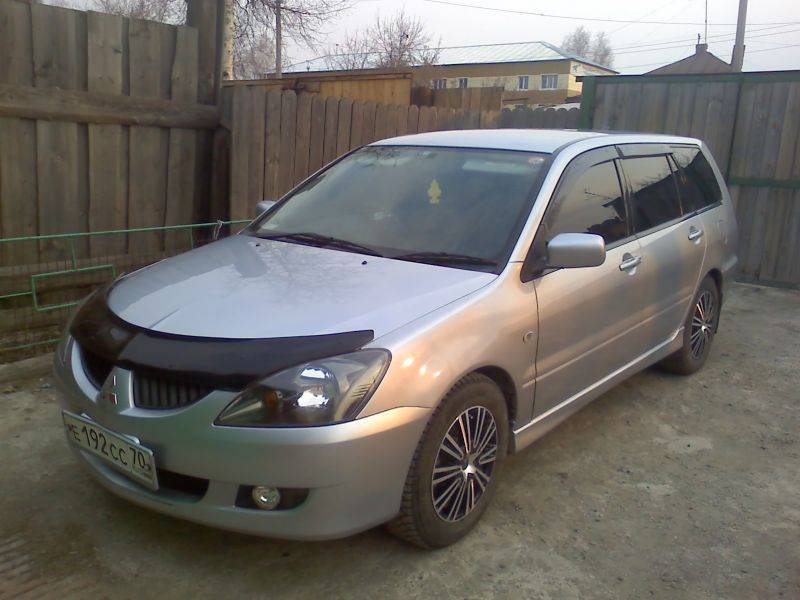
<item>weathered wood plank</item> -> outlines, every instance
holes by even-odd
[[[280,167],[278,175],[278,193],[280,197],[293,187],[294,179],[293,169],[295,158],[296,125],[297,113],[297,98],[295,92],[290,90],[282,91],[281,118],[280,153]]]
[[[408,131],[408,106],[401,105],[397,107],[396,119],[396,136],[402,136],[407,135]]]
[[[0,84],[0,117],[13,117],[99,124],[137,125],[169,128],[174,127],[206,129],[216,129],[220,120],[219,112],[215,107],[183,102],[177,102],[137,97],[133,98],[109,94],[70,90],[42,89]]]
[[[326,99],[315,95],[312,101],[310,142],[309,157],[309,173],[314,173],[323,166],[324,154],[325,121],[326,109]]]
[[[232,219],[243,219],[252,217],[256,203],[263,199],[265,187],[264,179],[265,151],[265,108],[266,96],[264,87],[248,87],[242,86],[234,89],[234,102],[232,143],[233,158],[231,168],[230,215]],[[279,120],[279,114],[273,118]]]
[[[357,100],[353,102],[351,113],[350,149],[356,149],[362,145],[362,137],[364,121],[364,101]]]
[[[297,97],[296,120],[296,140],[294,170],[294,183],[296,184],[305,179],[309,174],[309,153],[311,122],[312,95],[307,93],[299,93]]]
[[[37,146],[37,169],[39,234],[85,231],[88,227],[88,138],[86,126],[73,123],[38,121],[36,126]],[[86,16],[82,12],[41,5],[34,3],[31,7],[33,43],[34,82],[36,86],[80,90],[86,88]],[[69,252],[68,245],[52,241],[46,241],[39,245],[45,259],[55,259],[67,256]],[[77,255],[81,257],[88,254],[88,243],[84,238],[73,242]]]
[[[197,170],[197,133],[191,129],[175,128],[169,131],[169,155],[165,225],[189,224],[193,221],[196,195],[196,187],[200,174]],[[198,31],[194,28],[182,26],[176,28],[176,44],[171,76],[171,99],[194,104],[198,97],[198,64],[199,60]],[[188,235],[184,232],[167,232],[165,236],[165,250],[172,251],[190,248]]]
[[[376,110],[376,103],[369,101],[364,104],[364,115],[362,131],[362,144],[368,144],[376,140],[375,132]]]
[[[419,110],[419,106],[413,105],[408,107],[407,132],[409,134],[414,134],[418,132]]]
[[[781,129],[777,162],[775,170],[775,177],[779,179],[788,179],[791,175],[794,161],[800,151],[800,82],[791,83],[789,88],[785,112]]]
[[[339,99],[335,97],[328,97],[326,100],[324,137],[323,142],[323,164],[328,164],[336,158],[336,151],[338,128],[338,117]]]
[[[131,228],[141,227],[164,226],[166,213],[169,142],[169,130],[154,127],[135,126],[130,128],[128,219]],[[166,99],[170,97],[171,68],[175,50],[176,35],[175,28],[155,22],[131,19],[129,23],[128,41],[129,47],[130,96],[136,96]],[[129,250],[133,252],[156,253],[163,248],[163,233],[137,233],[129,237]]]
[[[33,86],[33,61],[31,11],[30,4],[21,2],[1,2],[0,7],[0,40],[2,44],[2,52],[0,52],[0,83],[29,86]]]
[[[342,98],[339,104],[337,131],[337,138],[336,153],[337,157],[342,155],[349,151],[352,119],[352,115],[353,101],[347,98]]]
[[[263,199],[276,200],[280,197],[278,181],[280,169],[281,112],[282,92],[276,88],[266,93],[266,102],[265,125],[266,132],[264,178]]]
[[[387,138],[387,121],[388,107],[386,104],[380,103],[376,105],[375,116],[375,128],[374,132],[375,140],[381,140]]]
[[[198,100],[204,104],[214,104],[216,101],[219,72],[217,62],[217,52],[221,39],[222,28],[218,26],[218,11],[222,4],[217,0],[190,0],[187,4],[187,11],[186,24],[197,29],[198,33]]]
[[[34,121],[16,118],[0,118],[0,237],[35,236],[38,230],[36,171],[36,126]],[[32,38],[30,4],[17,2],[0,2],[0,39],[3,45],[3,51],[0,55],[0,83],[29,86],[33,84]],[[12,265],[34,263],[38,258],[38,249],[36,243],[17,243],[0,245],[0,264]],[[1,142],[3,140],[13,140],[13,144]]]
[[[102,231],[127,228],[128,153],[128,130],[120,125],[90,124],[88,128],[89,158],[89,231]],[[127,25],[122,17],[90,11],[87,15],[87,50],[88,64],[87,85],[90,92],[120,95],[124,93],[124,60],[125,40]],[[95,236],[89,239],[91,256],[100,256],[124,253],[127,246],[127,235]]]

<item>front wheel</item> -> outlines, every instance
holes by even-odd
[[[446,396],[432,417],[420,441],[412,461],[405,485],[400,514],[387,526],[392,533],[416,545],[427,548],[441,547],[454,543],[472,529],[486,508],[496,488],[499,473],[508,445],[509,430],[507,409],[504,397],[497,385],[486,376],[474,373],[461,380]]]
[[[683,344],[681,348],[661,362],[660,366],[670,372],[683,375],[691,374],[699,370],[706,362],[719,323],[720,305],[720,295],[716,283],[712,277],[706,276],[695,295],[691,309],[684,325]]]

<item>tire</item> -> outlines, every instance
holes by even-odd
[[[683,344],[680,349],[659,363],[660,367],[669,372],[681,375],[689,375],[696,372],[703,367],[708,357],[714,337],[718,327],[721,304],[719,291],[716,283],[711,276],[706,276],[701,283],[693,299],[690,311],[684,324]]]
[[[409,469],[403,493],[400,514],[386,526],[392,534],[423,548],[439,548],[452,544],[468,533],[481,517],[495,492],[501,468],[508,448],[509,434],[508,412],[504,396],[496,384],[484,375],[474,373],[465,377],[450,390],[432,416],[418,444]],[[469,426],[469,433],[458,437],[455,445],[444,437],[450,432],[450,439],[462,431],[460,425]],[[470,440],[472,453],[464,456],[464,439]],[[434,467],[438,470],[437,483],[433,481]],[[494,443],[493,455],[490,448]]]

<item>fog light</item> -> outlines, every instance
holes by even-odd
[[[255,486],[252,491],[252,499],[258,508],[266,510],[273,510],[278,506],[281,500],[281,492],[276,488],[264,486]]]

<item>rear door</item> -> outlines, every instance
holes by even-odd
[[[539,275],[535,281],[539,318],[539,338],[537,354],[537,381],[534,414],[540,415],[582,391],[630,361],[641,352],[641,344],[635,331],[643,316],[642,296],[639,286],[640,244],[632,233],[616,161],[618,155],[613,147],[586,152],[573,160],[565,171],[537,232],[533,248],[534,256],[545,256],[547,242],[559,233],[594,233],[604,237],[607,253],[605,263],[595,267],[549,270]]]
[[[670,339],[682,325],[690,302],[697,286],[706,248],[706,241],[703,223],[692,208],[682,206],[675,174],[677,167],[666,146],[646,145],[628,145],[619,147],[624,158],[620,161],[628,191],[633,230],[641,245],[642,263],[640,267],[641,289],[646,307],[646,315],[640,332],[649,350]]]

